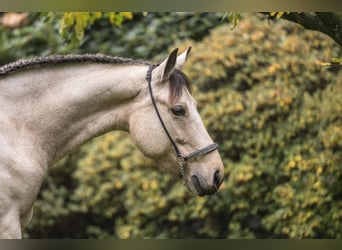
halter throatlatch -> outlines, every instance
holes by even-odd
[[[148,70],[146,74],[146,79],[148,83],[149,95],[150,93],[151,100],[158,117],[161,124],[173,147],[176,153],[177,159],[179,166],[180,177],[186,180],[185,175],[185,171],[184,167],[186,162],[209,153],[217,149],[219,144],[215,143],[211,144],[203,148],[193,152],[185,156],[181,153],[175,142],[169,132],[163,120],[157,107],[153,93],[151,84],[152,74],[152,70],[153,70],[155,66],[154,65],[150,65]]]

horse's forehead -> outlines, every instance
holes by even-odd
[[[186,86],[182,86],[182,90],[181,95],[177,99],[176,103],[170,103],[170,98],[171,92],[169,92],[169,87],[168,87],[165,85],[164,85],[160,88],[155,88],[154,93],[155,91],[154,95],[157,97],[158,96],[159,101],[163,102],[165,104],[169,105],[173,105],[177,103],[180,103],[187,104],[187,106],[194,106],[196,109],[197,105],[197,102],[190,92],[189,91]]]
[[[191,104],[191,106],[197,107],[197,102],[190,92],[188,90],[186,87],[183,87],[182,93],[182,97],[181,95],[180,100],[189,104]]]

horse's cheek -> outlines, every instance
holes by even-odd
[[[130,126],[130,131],[132,139],[136,146],[147,156],[153,158],[158,158],[162,155],[167,151],[167,139],[163,133],[162,129],[160,128],[158,123],[153,122],[149,119],[135,119],[134,122]]]

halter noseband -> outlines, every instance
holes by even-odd
[[[157,107],[153,93],[151,84],[152,74],[152,70],[153,70],[155,66],[154,65],[150,65],[148,70],[146,74],[146,79],[148,83],[149,95],[150,93],[151,100],[158,117],[162,126],[172,145],[176,153],[177,159],[179,165],[180,175],[184,180],[185,178],[185,172],[184,167],[186,162],[209,153],[217,149],[219,144],[215,143],[211,144],[201,149],[195,151],[185,156],[181,153],[175,142],[169,132],[163,120]]]

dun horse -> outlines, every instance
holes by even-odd
[[[218,189],[223,179],[223,165],[215,144],[208,134],[196,109],[196,102],[192,96],[188,79],[181,70],[191,48],[177,57],[178,49],[174,50],[160,65],[153,65],[147,62],[101,55],[78,55],[56,56],[20,61],[0,67],[0,238],[21,238],[23,227],[32,219],[33,205],[49,166],[68,154],[76,148],[90,139],[112,130],[123,130],[128,131],[137,147],[147,156],[155,160],[158,167],[181,175],[189,190],[201,196],[214,194]]]

